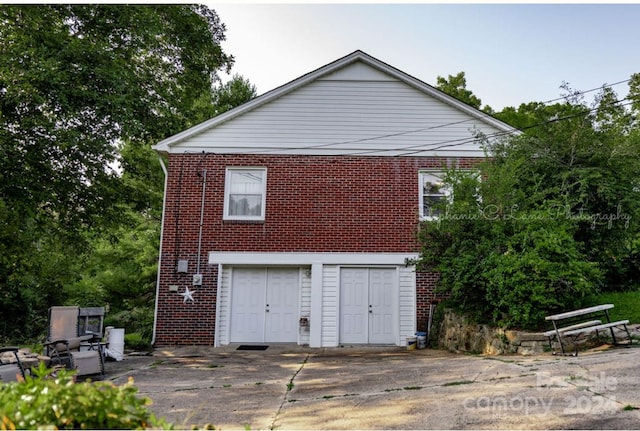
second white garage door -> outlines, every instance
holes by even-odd
[[[377,344],[395,344],[397,337],[397,298],[398,294],[396,270],[391,268],[342,268],[340,272],[340,343]]]
[[[298,318],[300,286],[299,268],[235,268],[232,273],[231,290],[231,314],[230,341],[242,343],[279,342],[298,342]]]

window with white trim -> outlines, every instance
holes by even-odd
[[[420,192],[419,196],[420,218],[426,220],[435,219],[443,213],[442,204],[449,200],[451,196],[451,190],[450,186],[446,185],[442,178],[444,173],[438,172],[419,172],[419,178],[420,184],[419,188]]]
[[[226,170],[225,186],[224,219],[229,220],[265,220],[266,193],[266,176],[267,172],[266,168],[248,168],[246,167],[238,168],[233,167]]]

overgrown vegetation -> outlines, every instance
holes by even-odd
[[[255,87],[239,75],[222,85],[217,73],[229,72],[235,60],[221,49],[226,29],[216,13],[203,5],[50,5],[0,5],[0,187],[0,345],[42,341],[46,332],[47,309],[53,305],[108,306],[106,325],[124,327],[127,334],[136,333],[147,345],[151,339],[164,175],[152,144],[255,97]]]
[[[537,127],[527,126],[524,134],[497,142],[484,142],[488,159],[476,167],[479,173],[445,168],[444,183],[452,189],[453,200],[440,204],[441,217],[423,223],[419,233],[422,251],[418,264],[421,268],[441,272],[439,289],[450,296],[450,302],[457,310],[472,316],[479,322],[506,327],[537,329],[543,324],[545,315],[581,306],[598,292],[636,290],[640,273],[639,222],[640,212],[640,135],[637,120],[640,109],[640,74],[630,80],[630,106],[624,107],[617,103],[617,96],[608,88],[603,89],[594,108],[587,107],[575,94],[563,103],[550,106],[539,104],[524,105],[518,110],[505,110],[512,122],[523,124],[533,121]]]
[[[132,380],[120,387],[108,382],[75,382],[73,374],[65,370],[59,371],[55,377],[50,377],[51,370],[41,366],[34,377],[28,376],[24,381],[0,384],[0,429],[129,429],[171,429],[172,425],[161,418],[157,418],[148,408],[151,402],[149,398],[139,397]]]
[[[163,172],[150,145],[255,97],[255,88],[240,75],[223,85],[217,73],[230,71],[234,59],[221,48],[226,29],[215,12],[202,5],[0,5],[0,281],[0,344],[41,343],[46,331],[47,310],[51,305],[108,306],[106,325],[125,327],[128,340],[145,347],[151,338],[162,202]],[[425,222],[420,234],[424,247],[419,266],[442,271],[441,286],[462,311],[472,312],[479,320],[506,326],[535,326],[545,313],[576,306],[597,292],[635,290],[640,276],[640,241],[638,230],[640,74],[632,77],[624,104],[605,86],[593,110],[568,89],[567,102],[551,105],[533,102],[495,112],[466,88],[465,73],[437,79],[438,88],[525,131],[524,136],[485,147],[493,161],[480,166],[482,181],[454,170],[447,174],[455,189],[455,201],[438,222]]]
[[[590,296],[585,299],[585,306],[589,306],[610,303],[615,305],[614,309],[609,310],[609,314],[612,321],[628,320],[632,323],[640,323],[640,291],[625,291],[623,292],[605,292],[595,295]]]

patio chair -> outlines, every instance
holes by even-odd
[[[25,371],[18,354],[19,348],[17,347],[2,347],[0,350],[0,381],[5,382],[18,381],[20,378],[25,379]]]
[[[49,309],[49,334],[45,343],[46,355],[50,357],[50,362],[52,366],[62,365],[69,369],[75,369],[78,376],[95,375],[104,376],[104,364],[102,350],[97,334],[80,332],[80,309],[75,306],[54,306]],[[87,329],[86,325],[83,330]]]
[[[101,340],[103,336],[105,309],[104,307],[86,307],[82,308],[79,308],[78,333],[80,335],[93,335],[94,341]]]

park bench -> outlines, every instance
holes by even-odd
[[[577,340],[583,335],[595,332],[597,337],[601,336],[598,332],[609,328],[614,346],[620,344],[617,339],[614,328],[626,332],[629,346],[632,342],[630,333],[627,328],[628,320],[612,321],[610,319],[608,310],[614,308],[614,304],[603,304],[600,305],[567,312],[548,316],[544,319],[553,323],[553,329],[543,333],[548,337],[550,347],[554,354],[558,353],[553,346],[554,340],[559,345],[561,354],[565,355],[565,343],[568,339],[575,347],[574,357],[578,354]],[[562,326],[563,321],[565,324],[570,323],[566,326]]]

